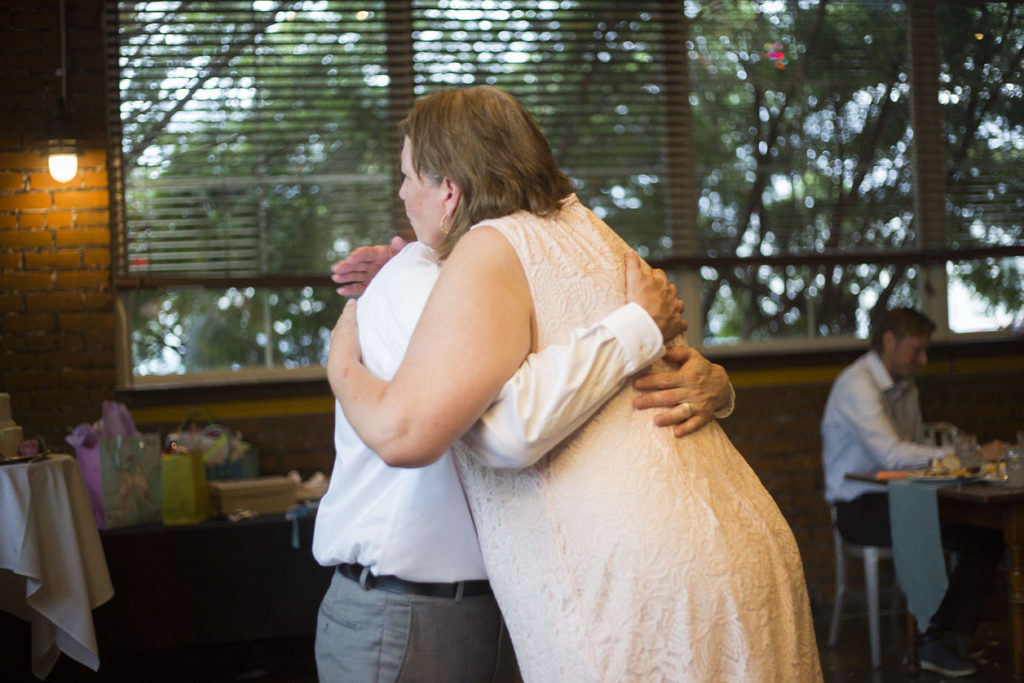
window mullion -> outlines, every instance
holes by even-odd
[[[907,0],[910,95],[910,117],[914,135],[912,147],[914,219],[922,250],[940,249],[946,246],[945,233],[945,179],[946,165],[943,153],[941,111],[938,97],[939,83],[939,65],[936,12],[935,3],[931,0]],[[940,339],[949,336],[946,263],[928,263],[923,269],[921,298],[923,310],[937,323],[936,337]]]

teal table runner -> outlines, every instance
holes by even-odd
[[[916,619],[920,632],[925,629],[938,609],[946,592],[948,584],[939,523],[937,488],[949,484],[902,480],[889,481],[888,492],[894,563],[899,584],[907,600],[908,608]]]

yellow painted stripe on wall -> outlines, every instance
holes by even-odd
[[[236,418],[275,417],[291,415],[318,414],[334,413],[334,401],[331,396],[325,397],[298,397],[294,398],[240,401],[229,401],[206,404],[173,405],[132,408],[131,413],[134,421],[139,424],[170,423],[180,422],[190,410],[198,408],[206,411],[215,422]]]
[[[333,413],[335,401],[330,396],[240,401],[230,401],[206,404],[172,405],[136,408],[131,411],[134,421],[140,424],[177,423],[193,408],[202,408],[217,422],[236,418],[250,418]],[[823,365],[808,367],[792,367],[729,372],[730,378],[735,388],[817,383],[831,383],[845,365]],[[1024,355],[987,358],[968,358],[952,360],[932,361],[920,371],[922,375],[934,375],[993,372],[1024,371]],[[728,370],[728,359],[723,362]]]
[[[841,365],[824,365],[806,368],[798,367],[729,372],[733,387],[757,387],[777,385],[814,383],[831,383],[845,366]],[[919,371],[921,375],[969,374],[991,372],[1007,372],[1024,370],[1024,355],[1020,356],[1002,356],[991,358],[966,358],[951,360],[931,361]],[[728,360],[722,363],[728,370]]]
[[[805,368],[798,367],[728,372],[734,388],[743,387],[756,387],[793,384],[820,383],[832,382],[844,366],[840,365],[830,365]],[[728,369],[727,362],[722,364]]]

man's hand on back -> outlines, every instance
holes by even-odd
[[[341,285],[337,291],[341,295],[350,297],[362,295],[369,283],[386,262],[401,250],[408,243],[400,237],[395,236],[389,245],[362,246],[354,250],[344,259],[331,266],[331,277],[332,281]]]

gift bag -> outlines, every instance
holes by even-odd
[[[98,450],[99,470],[102,489],[103,523],[100,528],[108,529],[161,522],[161,491],[160,436],[156,432],[126,436],[119,435],[98,440]],[[83,472],[91,468],[87,466],[82,468]]]
[[[83,423],[77,426],[65,440],[74,447],[77,461],[85,482],[97,527],[105,529],[159,522],[161,517],[160,454],[160,439],[158,434],[139,434],[126,406],[117,401],[102,401],[102,418],[93,424]]]
[[[204,410],[197,408],[189,411],[182,420],[177,431],[167,435],[168,450],[198,452],[202,454],[207,480],[249,479],[258,477],[259,473],[258,455],[253,447],[242,439],[241,435],[213,422],[210,416]]]
[[[209,496],[207,488],[205,469],[201,453],[182,450],[176,450],[162,454],[161,460],[162,518],[164,525],[179,525],[192,524],[204,521],[209,517]]]
[[[98,437],[93,426],[87,423],[82,423],[75,427],[71,434],[64,439],[74,448],[76,460],[86,486],[95,522],[99,529],[105,528],[105,516],[104,511],[102,477],[100,466]]]

